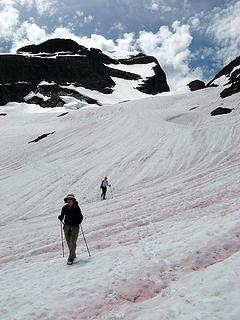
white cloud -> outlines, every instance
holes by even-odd
[[[95,47],[100,49],[104,51],[113,51],[115,48],[115,44],[113,40],[111,39],[107,39],[103,36],[95,34],[92,34],[90,38],[84,37],[80,39],[81,44],[82,44],[88,47]]]
[[[171,11],[171,7],[168,5],[168,1],[162,0],[152,0],[151,3],[146,5],[146,8],[151,11],[153,12],[157,12],[162,14],[162,15]]]
[[[27,10],[31,9],[35,7],[39,15],[46,15],[48,16],[52,15],[57,12],[58,9],[61,5],[64,0],[0,0],[0,6],[6,6],[14,8],[20,10]]]
[[[61,1],[55,0],[35,0],[35,5],[37,10],[40,15],[46,15],[50,16],[56,13],[58,8],[61,4]]]
[[[115,22],[117,23],[114,23],[110,30],[114,30],[123,31],[125,28],[122,23],[119,22]]]
[[[201,27],[200,19],[199,16],[194,16],[196,17],[191,17],[190,19],[191,27],[196,30],[199,30]]]
[[[76,23],[78,28],[83,26],[85,24],[91,23],[94,19],[95,18],[91,15],[84,15],[86,14],[82,11],[77,10],[75,13],[75,15],[73,15],[70,23],[68,23],[68,27],[71,23],[73,28],[76,27]],[[64,17],[60,17],[59,16],[58,21],[63,24],[65,19]],[[65,25],[66,27],[66,23],[65,21]]]
[[[145,31],[141,31],[137,40],[137,44],[142,51],[147,54],[152,55],[156,57],[167,74],[170,85],[173,89],[178,87],[183,83],[178,79],[182,79],[184,81],[188,81],[192,80],[197,77],[203,76],[199,69],[197,70],[191,71],[189,67],[189,63],[191,58],[191,52],[189,48],[192,41],[192,37],[189,30],[190,29],[189,25],[181,25],[179,21],[175,21],[172,25],[172,30],[167,26],[162,26],[157,33],[154,33]]]
[[[29,19],[20,24],[21,14],[21,9],[27,10],[31,9],[35,6],[37,10],[40,15],[47,15],[49,16],[55,13],[60,4],[58,0],[0,0],[0,40],[9,41],[13,41],[13,44],[17,44],[18,40],[21,42],[21,35],[30,41],[33,39],[38,39],[40,30],[38,26],[30,23],[30,27],[28,32],[26,26],[28,26],[31,19]],[[92,16],[87,17],[88,21],[92,20]]]
[[[84,19],[84,23],[88,23],[92,22],[93,18],[93,16],[91,15],[87,15],[89,16],[85,16]]]
[[[6,5],[0,12],[0,39],[7,40],[11,40],[12,35],[15,31],[15,30],[19,23],[19,11],[11,6]]]
[[[156,11],[160,10],[159,9],[159,4],[155,2],[152,2],[151,7],[150,6],[151,10]]]
[[[71,39],[84,46],[88,48],[92,47],[102,49],[100,50],[107,51],[112,51],[116,48],[114,41],[110,39],[106,39],[105,37],[101,35],[93,34],[89,37],[83,36],[84,37],[77,36],[71,32],[68,28],[63,27],[59,27],[54,30],[54,32],[48,35],[47,38],[65,38]]]
[[[14,49],[10,50],[14,52],[21,47],[26,45],[38,43],[43,41],[47,39],[47,35],[45,30],[34,23],[30,21],[24,21],[15,33],[13,36],[13,48]]]
[[[116,40],[117,44],[117,49],[125,51],[134,51],[135,49],[135,44],[134,33],[125,33],[122,38]]]
[[[35,0],[19,0],[15,1],[17,4],[23,7],[25,8],[23,9],[30,9],[34,6],[35,2]]]
[[[226,8],[215,7],[212,11],[206,12],[202,11],[190,18],[189,21],[192,30],[196,32],[204,38],[206,42],[205,47],[200,47],[196,50],[194,55],[196,59],[200,58],[203,59],[207,57],[213,60],[214,58],[214,65],[221,67],[235,58],[239,56],[240,46],[240,35],[239,31],[240,25],[240,1],[235,2],[231,1],[229,2]]]
[[[2,7],[13,6],[15,2],[14,0],[0,0],[0,7]]]
[[[196,79],[204,80],[203,79],[203,72],[201,68],[197,68],[193,70],[189,70],[189,72],[184,74],[182,74],[174,72],[171,73],[170,71],[169,74],[165,68],[164,70],[167,74],[167,79],[171,89],[176,89],[183,88],[190,82]]]
[[[84,12],[80,11],[76,11],[77,16],[82,17],[84,16]]]
[[[235,4],[231,5],[227,8],[222,10],[217,8],[214,13],[211,17],[210,24],[207,30],[207,32],[213,39],[216,43],[218,47],[216,54],[217,58],[223,63],[229,62],[236,57],[239,56],[240,46],[240,35],[239,31],[240,25],[240,1],[237,1]]]
[[[202,59],[200,60],[205,60],[207,56],[208,57],[214,57],[215,53],[215,49],[211,47],[204,47],[200,48],[191,53],[191,59],[195,60]]]

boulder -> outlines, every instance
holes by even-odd
[[[227,114],[232,112],[232,109],[220,107],[219,107],[215,109],[211,112],[211,116],[220,115]]]
[[[197,79],[197,80],[192,81],[186,85],[190,86],[189,87],[191,91],[194,91],[199,90],[205,88],[205,83],[202,81]]]

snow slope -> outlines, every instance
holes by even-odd
[[[115,84],[116,85],[112,88],[113,92],[110,94],[105,94],[101,92],[96,90],[92,90],[82,87],[77,87],[72,84],[67,86],[61,86],[61,87],[73,90],[83,95],[91,98],[97,101],[101,105],[108,105],[120,103],[130,100],[134,100],[149,97],[149,94],[144,93],[135,88],[139,87],[148,77],[154,76],[153,67],[157,65],[155,63],[141,64],[128,65],[119,63],[118,65],[113,64],[105,65],[113,69],[129,72],[135,74],[142,76],[139,80],[129,80],[115,77],[111,77]],[[79,108],[79,101],[75,103],[76,108]],[[84,106],[89,106],[86,101]]]
[[[219,97],[222,87],[184,93],[173,93],[102,107],[90,107],[75,111],[64,109],[46,110],[34,105],[12,103],[0,108],[8,115],[1,118],[0,154],[1,172],[0,196],[1,204],[0,229],[0,260],[1,278],[0,319],[7,320],[82,320],[86,319],[167,320],[238,320],[240,316],[239,298],[240,264],[240,218],[239,214],[240,198],[240,162],[239,93],[223,100]],[[59,222],[57,218],[63,204],[63,196],[72,191],[78,199],[84,216],[83,226],[92,257],[88,257],[82,235],[79,236],[77,252],[79,258],[73,266],[66,266],[66,257],[62,258]],[[100,178],[107,175],[113,188],[107,192],[108,200],[99,201],[99,190]],[[235,108],[230,114],[211,117],[210,112],[218,106]],[[27,143],[46,133],[53,133],[35,143]],[[70,111],[65,116],[56,117],[65,111]]]
[[[129,80],[113,77],[112,78],[116,85],[113,88],[113,92],[110,94],[105,94],[98,91],[94,90],[87,89],[83,87],[77,87],[71,84],[67,86],[62,86],[60,87],[70,89],[90,98],[95,99],[99,104],[104,105],[108,105],[125,102],[129,100],[134,100],[149,97],[149,94],[146,94],[136,89],[140,85],[141,85],[143,81],[142,79],[136,80]],[[86,102],[81,102],[77,100],[74,107],[79,109],[79,105],[84,103],[84,107],[91,106]],[[64,107],[68,107],[65,104]]]

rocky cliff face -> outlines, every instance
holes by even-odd
[[[222,69],[218,72],[218,73],[207,85],[208,87],[213,86],[217,86],[221,85],[226,87],[220,94],[221,97],[224,98],[238,92],[240,92],[240,56],[239,56],[228,64]]]
[[[105,54],[100,50],[92,48],[88,49],[71,40],[63,39],[51,39],[39,45],[31,45],[18,49],[17,54],[7,55],[0,55],[0,105],[3,105],[10,101],[36,103],[44,107],[52,107],[65,105],[65,101],[62,97],[70,97],[87,104],[92,103],[101,104],[101,102],[91,97],[91,93],[93,90],[106,96],[112,94],[116,89],[116,85],[117,79],[124,80],[126,86],[130,85],[134,83],[133,89],[146,94],[155,94],[170,90],[166,80],[166,76],[155,58],[140,54],[123,59],[114,59]],[[149,75],[138,74],[139,65],[149,66]],[[130,98],[126,96],[123,96],[122,101]],[[85,92],[87,88],[87,94],[81,92],[80,88]],[[136,72],[133,70],[136,65]]]

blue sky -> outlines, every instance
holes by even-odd
[[[171,88],[178,88],[190,81],[197,78],[207,81],[223,66],[239,55],[240,39],[240,1],[205,0],[118,0],[13,0],[0,0],[0,52],[14,52],[17,48],[30,43],[39,43],[47,39],[55,37],[71,38],[88,47],[97,47],[103,50],[116,50],[139,51],[155,56],[166,73]]]

